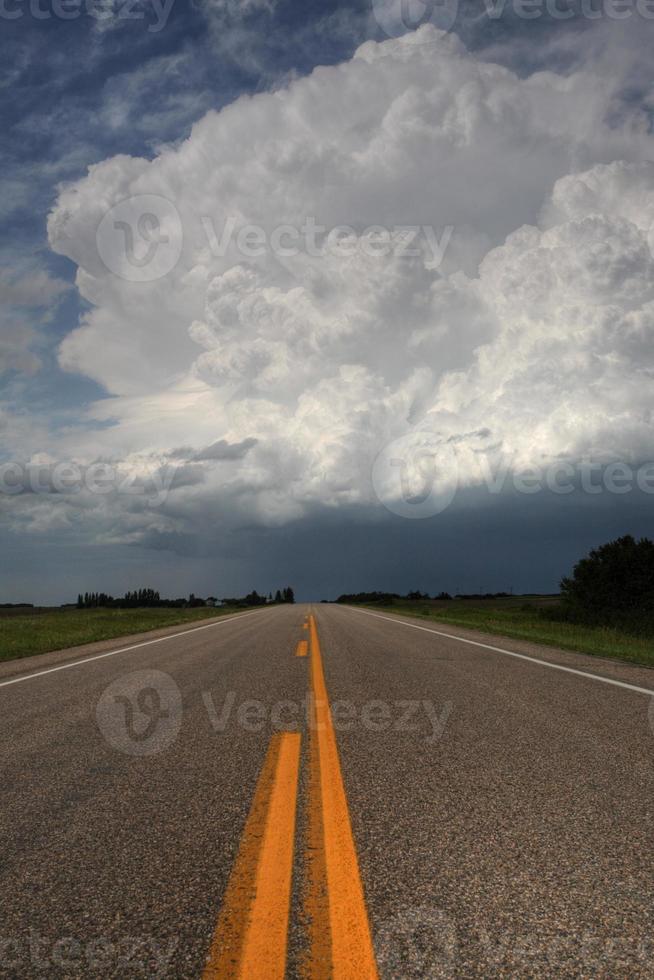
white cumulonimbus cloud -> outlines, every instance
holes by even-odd
[[[474,484],[479,451],[503,452],[522,465],[557,457],[576,458],[589,451],[643,456],[651,439],[653,264],[648,237],[654,206],[654,141],[636,114],[616,111],[611,83],[588,66],[565,78],[548,71],[524,78],[470,54],[455,38],[425,26],[417,37],[364,44],[348,63],[317,70],[279,90],[241,99],[197,122],[187,140],[149,160],[117,156],[89,169],[88,177],[62,190],[48,223],[51,246],[78,265],[77,287],[92,309],[60,346],[61,365],[101,382],[111,397],[94,404],[85,428],[61,435],[57,453],[83,460],[110,458],[125,468],[178,466],[186,446],[187,478],[180,478],[157,513],[158,529],[175,533],[207,523],[288,522],[320,508],[378,508],[371,474],[374,460],[387,443],[412,433],[430,431],[444,444],[460,446],[458,479]],[[159,226],[134,224],[131,232],[164,249],[158,278],[131,271],[125,236],[98,238],[114,208],[149,199]],[[152,521],[145,507],[120,497],[87,504],[97,527],[122,528],[127,540],[138,539]],[[394,246],[408,225],[419,229],[409,255]],[[202,451],[220,441],[245,449],[204,459]],[[319,254],[329,231],[345,224],[339,240]],[[260,250],[237,234],[254,225]],[[318,228],[317,239],[307,248],[307,229]],[[300,250],[283,247],[299,238]]]

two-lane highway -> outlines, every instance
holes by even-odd
[[[159,640],[57,657],[0,678],[2,793],[0,799],[0,977],[55,977],[359,977],[654,976],[653,733],[650,723],[654,675],[648,670],[351,608],[295,605],[265,609]]]

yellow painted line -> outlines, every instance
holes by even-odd
[[[378,974],[364,894],[326,686],[315,618],[310,615],[311,661],[310,770],[308,807],[307,878],[304,901],[309,937],[309,950],[302,967],[302,975],[313,980],[377,980]]]
[[[296,652],[296,656],[301,657],[307,656],[308,652],[308,641],[304,640],[299,641]]]
[[[262,768],[236,860],[228,884],[202,980],[222,980],[226,978],[244,980],[284,980],[288,935],[301,734],[284,732],[273,736]]]

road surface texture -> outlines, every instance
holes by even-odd
[[[259,610],[185,629],[2,665],[0,676],[1,793],[0,798],[0,977],[364,978],[369,977],[654,977],[654,708],[654,674],[651,670],[366,610],[329,605],[294,605]]]

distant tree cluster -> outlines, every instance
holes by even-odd
[[[78,595],[77,609],[112,608],[146,608],[150,607],[169,608],[183,608],[207,605],[207,600],[195,597],[192,593],[187,599],[183,598],[173,599],[161,599],[159,592],[153,589],[145,588],[127,592],[123,597],[116,598],[102,592],[88,592]]]
[[[352,594],[343,594],[338,597],[336,601],[338,603],[354,604],[358,603],[365,604],[372,604],[389,605],[402,597],[398,593],[392,593],[375,591],[373,592],[363,592]]]
[[[133,592],[127,592],[123,600],[126,606],[142,607],[157,606],[161,601],[159,592],[152,589],[141,589]]]
[[[104,593],[90,592],[78,595],[77,608],[81,609],[115,607],[117,600],[113,597]]]
[[[455,598],[462,599],[486,599],[509,598],[512,594],[503,590],[499,592],[491,593],[492,592],[480,593],[462,594],[458,593]]]
[[[191,593],[186,604],[189,608],[196,608],[208,605],[207,604],[208,600],[204,599],[200,597],[196,597],[194,593]]]
[[[291,587],[287,587],[282,590],[277,589],[274,598],[270,592],[268,596],[261,595],[255,590],[243,597],[238,597],[224,598],[221,602],[225,605],[240,607],[252,607],[261,606],[269,604],[295,603],[294,591]]]
[[[390,605],[397,600],[414,601],[452,600],[453,596],[448,592],[442,591],[432,596],[419,590],[413,590],[404,595],[396,593],[374,591],[351,594],[342,594],[335,602],[351,604],[371,604]],[[494,593],[456,594],[455,599],[492,599],[509,597],[511,593],[503,591]]]
[[[407,592],[405,596],[395,593],[375,591],[371,592],[363,592],[352,594],[344,594],[338,597],[337,603],[357,604],[355,603],[368,604],[390,605],[394,602],[402,599],[411,601],[422,600],[432,600],[428,593],[417,590]],[[453,597],[448,593],[443,591],[432,597],[433,599],[444,600],[449,600]]]
[[[78,595],[77,609],[114,608],[145,608],[149,607],[172,608],[193,608],[216,605],[219,600],[213,596],[203,598],[191,593],[188,598],[162,599],[159,592],[148,588],[128,592],[120,599],[102,592],[88,592]],[[240,607],[253,607],[279,603],[295,603],[294,592],[290,586],[281,590],[277,589],[274,600],[271,592],[267,597],[254,590],[243,597],[224,598],[220,601],[222,605]]]
[[[252,592],[243,597],[227,597],[222,599],[222,605],[240,607],[253,607],[266,605],[268,601],[264,595],[260,595],[255,589]]]

